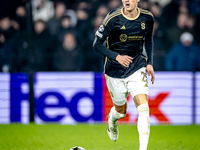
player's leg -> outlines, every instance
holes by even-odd
[[[145,94],[140,94],[138,95],[137,95],[133,98],[137,109],[138,115],[138,119],[137,126],[139,134],[139,138],[140,150],[146,150],[147,148],[149,138],[150,130],[150,126],[149,113],[149,109],[147,99],[148,101],[148,96]]]
[[[115,108],[115,109],[118,113],[125,114],[126,114],[127,108],[127,103],[123,104],[125,105],[119,106],[114,104]]]
[[[118,124],[118,120],[125,117],[126,115],[126,111],[124,112],[120,111],[122,112],[118,112],[117,110],[123,110],[125,109],[127,104],[121,105],[123,106],[118,106],[114,104],[114,106],[112,107],[108,116],[108,129],[107,131],[109,136],[112,141],[116,141],[118,139],[119,133],[117,126]],[[119,109],[116,109],[117,108]]]
[[[131,94],[133,98],[137,109],[138,115],[138,119],[137,126],[139,134],[139,140],[140,150],[146,150],[147,148],[150,130],[149,112],[148,101],[148,85],[147,81],[146,70],[145,68],[141,68],[132,75],[127,79],[128,85],[128,89]]]
[[[119,106],[115,104],[114,105],[111,109],[110,112],[109,116],[110,114],[109,118],[110,117],[109,119],[114,122],[118,121],[119,119],[124,118],[126,114],[127,104],[126,102],[124,105]]]
[[[111,109],[109,114],[108,123],[108,134],[110,138],[112,141],[116,141],[118,138],[118,131],[117,126],[118,120],[125,117],[126,115],[127,102],[126,104],[127,93],[125,89],[124,84],[122,81],[122,80],[114,78],[108,77],[107,78],[107,86],[109,90],[114,105]]]

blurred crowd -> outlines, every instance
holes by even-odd
[[[0,2],[0,72],[16,72],[59,71],[90,71],[99,72],[103,71],[104,60],[102,56],[93,51],[92,46],[96,30],[98,29],[108,12],[122,6],[121,0],[87,0],[83,1],[77,0],[64,0],[60,1],[40,0],[9,0]],[[144,9],[149,10],[153,13],[155,21],[153,34],[154,36],[154,71],[200,71],[200,0],[140,0],[139,7]],[[33,28],[32,34],[29,33],[31,24]],[[28,4],[31,4],[31,10]],[[31,15],[27,12],[31,11]]]

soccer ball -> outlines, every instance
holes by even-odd
[[[84,148],[77,146],[70,149],[71,150],[86,150]]]

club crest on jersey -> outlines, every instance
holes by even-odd
[[[101,25],[98,30],[101,32],[105,31],[104,30],[104,27],[105,26]]]
[[[127,35],[125,34],[121,34],[119,38],[121,39],[119,40],[123,42],[127,41]]]
[[[97,36],[101,38],[104,36],[100,33],[99,32],[97,29],[96,34]]]
[[[145,22],[143,20],[141,23],[141,29],[145,29]]]

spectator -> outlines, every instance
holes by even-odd
[[[109,11],[110,11],[114,9],[118,8],[122,6],[122,4],[121,0],[109,0],[108,5]]]
[[[77,7],[78,10],[83,9],[85,9],[90,10],[92,7],[90,3],[84,2],[80,2]]]
[[[158,3],[152,3],[149,7],[150,11],[154,16],[155,21],[156,20],[159,20],[160,16],[161,16],[162,12],[161,8]]]
[[[60,2],[56,4],[55,8],[54,12],[55,10],[55,13],[53,17],[47,22],[47,27],[49,30],[51,35],[54,36],[57,34],[61,26],[61,20],[64,13],[66,9],[66,7],[64,3]]]
[[[191,33],[185,32],[181,35],[180,40],[181,42],[173,46],[170,51],[166,58],[166,70],[171,71],[196,71],[200,70],[200,51],[199,47],[195,44],[193,42],[193,37]]]
[[[11,39],[15,33],[15,29],[11,26],[11,22],[10,17],[6,16],[2,18],[0,22],[1,22],[0,31],[0,33],[4,36],[5,40],[5,41]]]
[[[67,33],[73,31],[71,32],[75,32],[74,28],[71,26],[71,20],[70,16],[64,14],[61,19],[61,27],[60,27],[58,32],[57,35],[57,39],[58,43],[62,43],[63,41],[64,35]]]
[[[103,16],[105,18],[109,11],[109,9],[104,5],[100,5],[102,6],[99,6],[96,12],[96,16],[98,17],[99,16]]]
[[[82,51],[81,46],[77,43],[75,35],[73,32],[69,32],[71,33],[65,33],[62,45],[59,45],[56,50],[54,56],[53,60],[53,64],[55,68],[56,71],[80,71],[82,70],[83,62]]]
[[[78,21],[77,24],[77,28],[81,29],[80,30],[80,31],[85,32],[86,32],[87,28],[88,30],[89,20],[89,15],[87,9],[78,9],[76,12]]]
[[[88,48],[88,33],[91,28],[91,24],[90,21],[91,23],[89,16],[88,10],[86,9],[78,9],[76,12],[78,21],[76,27],[75,27],[78,32],[77,34],[79,42],[80,42],[83,48],[83,50],[87,50]],[[91,46],[90,49],[92,49]]]
[[[13,62],[15,47],[17,43],[18,39],[20,35],[20,33],[15,31],[15,30],[11,25],[11,21],[9,17],[5,16],[0,21],[1,26],[0,27],[0,61],[0,71],[7,72],[12,72],[13,70]]]
[[[52,2],[48,0],[32,0],[32,7],[33,19],[34,21],[41,20],[42,20],[46,22],[51,18],[54,16],[53,2]]]
[[[187,0],[172,0],[171,3],[170,3],[164,7],[163,12],[161,18],[163,22],[162,23],[165,29],[167,30],[172,27],[176,25],[177,19],[179,14],[190,14],[189,10],[188,6],[189,8]]]
[[[26,11],[24,6],[18,6],[16,9],[16,13],[14,19],[13,17],[12,26],[17,30],[24,31],[26,22]]]
[[[193,28],[191,28],[191,24],[193,27],[194,23],[190,23],[190,21],[188,21],[188,14],[182,13],[180,13],[177,18],[177,25],[173,26],[167,30],[165,34],[166,38],[165,47],[166,45],[165,49],[170,49],[174,44],[179,42],[180,36],[183,32],[191,32],[189,33],[194,34]]]
[[[140,0],[138,4],[139,7],[146,10],[149,10],[149,5],[148,0]]]
[[[64,15],[66,15],[70,16],[71,20],[71,26],[74,27],[77,25],[77,17],[76,12],[72,9],[67,9],[67,11],[65,11]]]
[[[35,22],[34,26],[35,32],[33,48],[33,58],[32,67],[33,71],[37,72],[38,71],[48,71],[52,70],[52,65],[51,63],[53,51],[55,46],[53,40],[52,40],[48,31],[45,27],[45,23],[43,20],[39,20]]]

